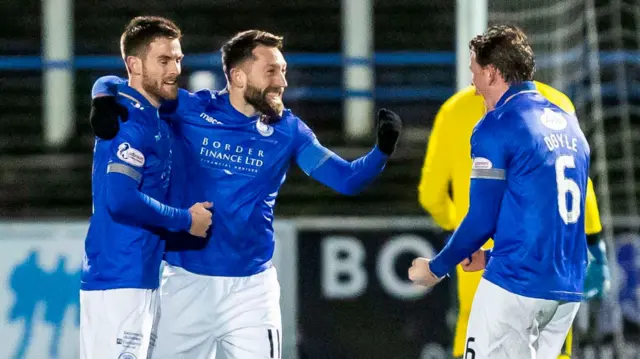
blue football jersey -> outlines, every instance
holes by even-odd
[[[584,210],[590,158],[589,146],[575,116],[568,114],[549,102],[535,90],[533,83],[527,82],[511,87],[498,103],[495,109],[487,114],[475,127],[471,141],[473,163],[472,178],[506,180],[506,190],[501,202],[494,239],[495,245],[484,275],[486,279],[514,293],[529,297],[556,300],[578,301],[582,299],[583,285],[587,262],[587,249],[584,219]]]
[[[231,106],[228,93],[205,90],[195,93],[180,90],[178,105],[170,120],[176,140],[174,148],[174,169],[171,180],[170,205],[186,207],[195,202],[209,201],[214,204],[213,223],[209,240],[198,241],[183,235],[169,235],[165,258],[167,262],[198,274],[221,276],[248,276],[262,271],[270,266],[274,250],[273,222],[274,218],[273,210],[280,186],[284,183],[289,166],[306,147],[317,141],[311,130],[298,118],[286,109],[281,120],[273,124],[267,124],[261,121],[259,116],[247,117]],[[310,162],[320,164],[325,153],[319,152]]]
[[[113,208],[119,203],[127,206],[131,203],[123,202],[122,196],[130,196],[132,193],[123,193],[117,181],[128,181],[132,179],[138,183],[136,190],[144,194],[148,201],[166,202],[171,169],[171,134],[168,122],[159,119],[158,110],[147,101],[140,93],[126,85],[119,85],[118,90],[118,102],[128,108],[129,120],[121,125],[118,135],[112,140],[97,139],[95,143],[92,176],[93,212],[85,242],[85,254],[80,288],[84,290],[101,290],[119,288],[136,288],[153,289],[159,286],[159,270],[164,250],[164,242],[160,240],[160,223],[155,224],[152,217],[147,225],[141,225],[136,219],[136,211],[131,216],[121,214],[134,209],[126,208],[124,212]],[[181,213],[183,224],[174,226],[188,228],[189,218],[185,221],[184,217],[185,213]],[[160,206],[159,202],[150,204]]]

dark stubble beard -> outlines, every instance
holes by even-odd
[[[244,98],[246,102],[250,104],[258,111],[270,118],[279,117],[284,109],[284,105],[281,101],[275,102],[270,101],[267,96],[271,92],[278,92],[280,88],[268,87],[263,90],[248,84],[244,94]]]
[[[142,86],[145,91],[149,94],[155,97],[159,100],[173,100],[177,98],[178,88],[177,83],[171,90],[163,88],[163,79],[156,80],[148,76],[145,68],[143,65],[142,82]]]

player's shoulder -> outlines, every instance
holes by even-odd
[[[127,121],[121,124],[121,129],[136,128],[140,128],[153,123],[157,120],[157,111],[155,107],[143,104],[137,100],[125,94],[119,93],[117,96],[118,103],[126,108],[128,115]]]
[[[288,108],[285,108],[282,113],[280,117],[274,120],[270,120],[269,123],[274,126],[283,127],[294,127],[298,125],[298,123],[303,122],[296,114],[294,114],[292,110]]]
[[[528,118],[539,111],[553,105],[536,89],[534,90],[522,90],[518,92],[513,92],[503,95],[508,98],[493,110],[489,112],[495,120],[500,122],[505,126],[522,124],[520,120]]]
[[[217,91],[213,91],[209,89],[202,89],[195,92],[191,92],[185,89],[180,88],[178,91],[178,100],[180,108],[187,108],[185,107],[194,108],[204,108],[212,102],[216,100]]]
[[[495,128],[498,128],[501,121],[500,117],[496,115],[495,111],[490,111],[483,116],[477,123],[473,128],[472,135],[477,136],[480,134],[489,134],[493,133]]]
[[[536,88],[540,94],[550,102],[564,111],[570,114],[575,113],[575,109],[574,105],[570,99],[567,95],[551,86],[541,82],[534,81]]]
[[[311,128],[299,117],[290,109],[285,108],[281,117],[279,121],[273,123],[273,126],[293,136],[308,133],[312,133]]]
[[[516,136],[523,121],[520,120],[520,113],[506,106],[502,106],[486,113],[474,127],[472,133],[472,137],[490,139],[496,142],[508,142],[512,137]]]
[[[146,116],[144,110],[145,106],[138,101],[124,94],[119,93],[117,96],[118,103],[122,105],[128,110],[130,119],[134,119],[139,120]]]
[[[122,84],[117,87],[116,101],[127,109],[128,116],[128,120],[126,123],[130,126],[143,125],[157,122],[158,114],[157,108],[152,105],[145,97],[136,90],[130,87],[126,84]]]
[[[120,128],[118,134],[120,138],[134,139],[139,142],[147,139],[149,133],[156,132],[157,126],[154,125],[158,122],[157,108],[150,106],[146,106],[134,100],[125,97],[118,100],[121,105],[125,106],[128,112],[128,118],[126,122],[120,122]]]

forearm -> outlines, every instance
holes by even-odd
[[[117,173],[110,173],[107,177],[107,203],[109,211],[116,221],[139,226],[146,226],[159,227],[173,231],[189,231],[191,224],[191,217],[187,209],[180,209],[165,205],[143,193],[138,190],[136,181],[128,176]]]
[[[375,146],[368,154],[350,162],[345,160],[331,152],[327,152],[326,158],[314,169],[308,174],[313,178],[335,190],[343,194],[352,195],[359,193],[379,175],[385,167],[388,157]]]
[[[468,213],[440,253],[431,261],[431,270],[436,276],[441,277],[449,273],[464,259],[469,257],[483,245],[494,234],[499,213],[500,205],[504,191],[505,185],[504,181],[490,180],[472,180],[470,195],[470,205]]]

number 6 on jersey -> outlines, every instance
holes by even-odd
[[[575,160],[573,156],[561,156],[556,159],[555,167],[556,173],[556,179],[558,194],[558,210],[561,217],[566,224],[572,224],[577,222],[581,214],[580,206],[581,194],[580,189],[577,183],[571,179],[565,176],[565,168],[575,168]],[[572,202],[570,211],[567,205],[567,192],[571,194]]]

